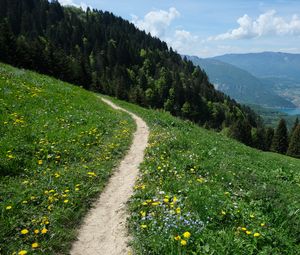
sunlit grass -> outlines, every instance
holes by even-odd
[[[0,64],[0,216],[0,254],[46,254],[67,253],[71,242],[75,236],[75,231],[82,217],[95,197],[103,188],[113,168],[129,146],[135,125],[129,116],[113,110],[104,104],[97,95],[48,77]]]
[[[243,145],[220,134],[203,129],[189,122],[185,122],[159,111],[146,110],[123,102],[117,102],[124,107],[137,113],[147,121],[151,129],[150,145],[147,150],[145,161],[141,168],[141,174],[135,189],[135,194],[130,203],[131,216],[130,221],[130,228],[134,238],[132,243],[136,254],[235,254],[270,254],[285,255],[299,254],[300,248],[300,161],[295,159],[277,154],[262,152]]]

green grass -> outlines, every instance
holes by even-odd
[[[102,102],[97,95],[79,88],[42,75],[27,71],[16,69],[6,65],[0,64],[0,235],[0,255],[17,254],[25,249],[30,254],[67,254],[71,242],[75,237],[75,231],[82,217],[95,197],[103,188],[113,168],[124,154],[130,143],[135,126],[131,118],[127,115],[113,110]],[[32,248],[32,243],[38,243],[38,248]]]
[[[191,123],[182,121],[162,112],[147,110],[122,102],[116,101],[122,106],[138,114],[148,122],[151,130],[150,146],[147,150],[145,160],[141,168],[141,175],[135,187],[136,191],[130,203],[130,228],[134,238],[132,244],[136,254],[192,254],[237,255],[242,254],[287,255],[300,254],[300,160],[281,155],[267,152],[263,152],[253,149],[217,133],[206,130]],[[182,236],[186,232],[191,234],[190,238]]]

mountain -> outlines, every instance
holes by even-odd
[[[215,88],[227,94],[238,101],[242,103],[253,104],[270,107],[288,107],[292,108],[296,106],[289,101],[278,95],[268,86],[258,78],[246,71],[233,65],[220,61],[216,59],[205,59],[199,58],[195,56],[192,56],[187,58],[192,61],[196,65],[200,66],[208,75],[210,80],[215,86]]]
[[[36,0],[22,0],[18,1],[0,0],[0,60],[17,66],[35,70],[81,86],[88,90],[96,91],[148,107],[167,110],[176,116],[191,120],[201,125],[216,129],[232,126],[237,120],[247,123],[256,128],[259,124],[259,117],[249,108],[240,105],[223,93],[214,89],[207,76],[199,67],[194,66],[191,61],[183,60],[181,56],[168,47],[166,43],[139,30],[130,22],[105,11],[87,9],[86,11],[73,7],[62,7],[58,1]]]
[[[249,72],[261,80],[261,82],[267,86],[275,93],[296,105],[300,108],[300,54],[292,54],[277,52],[265,52],[261,53],[237,54],[228,54],[221,56],[214,57],[213,59],[222,61],[243,69]]]
[[[291,80],[300,81],[300,54],[293,54],[277,52],[264,52],[260,53],[238,54],[228,54],[220,56],[214,57],[213,59],[219,60],[233,65],[243,69],[249,72],[255,76],[261,78],[267,78],[272,77],[283,78]]]

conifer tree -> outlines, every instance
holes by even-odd
[[[287,153],[287,155],[294,157],[300,158],[300,125],[296,125],[298,126],[294,129],[293,135],[292,133],[291,139]]]
[[[266,136],[265,141],[266,149],[268,152],[271,148],[272,142],[274,135],[274,129],[272,127],[268,127],[266,131]]]
[[[278,127],[276,128],[272,143],[271,150],[282,154],[286,154],[288,147],[288,134],[286,125],[286,121],[283,119],[282,118],[279,122]]]
[[[297,117],[291,130],[291,136],[292,136],[295,130],[299,124],[299,120],[298,117]]]

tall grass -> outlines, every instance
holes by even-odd
[[[95,197],[103,188],[114,167],[125,152],[131,142],[131,135],[135,128],[133,121],[127,115],[113,110],[104,104],[97,95],[48,77],[0,64],[0,237],[0,254],[46,254],[67,253],[71,242],[76,236],[75,230],[82,217]]]

